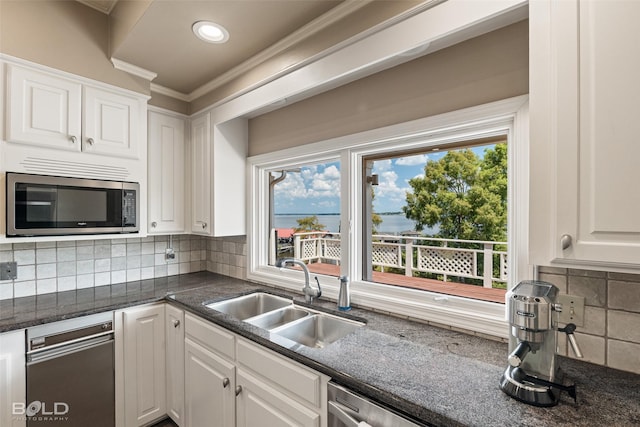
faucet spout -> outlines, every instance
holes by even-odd
[[[302,290],[305,296],[305,301],[308,303],[312,303],[314,298],[319,298],[322,293],[320,285],[316,276],[316,281],[319,287],[315,288],[310,286],[310,273],[306,264],[301,260],[294,258],[282,258],[277,261],[275,266],[279,268],[284,268],[288,264],[293,264],[299,266],[303,270],[305,279],[304,286]]]

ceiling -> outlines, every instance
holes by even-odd
[[[241,69],[246,69],[248,63],[256,64],[292,44],[305,36],[310,28],[331,24],[332,20],[367,4],[368,0],[201,0],[155,0],[145,1],[137,0],[139,4],[148,4],[141,15],[120,39],[117,46],[112,46],[111,58],[156,74],[152,82],[154,87],[174,92],[178,98],[183,94],[186,100],[189,95],[206,86],[211,90],[210,83]],[[211,20],[224,26],[230,34],[229,42],[223,44],[205,43],[194,36],[191,29],[193,23],[201,20]],[[122,12],[118,8],[127,4],[118,4],[118,0],[77,0],[112,17]],[[123,3],[132,0],[119,0]],[[327,17],[330,10],[332,18]]]

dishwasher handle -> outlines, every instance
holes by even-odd
[[[364,421],[359,421],[348,413],[345,409],[347,409],[346,407],[337,402],[329,401],[328,404],[328,412],[336,417],[347,427],[373,427]]]
[[[114,341],[114,336],[113,332],[106,332],[101,334],[97,334],[89,338],[76,340],[64,344],[27,352],[26,356],[28,365],[42,362],[63,356],[70,353],[74,353],[80,351],[106,343]]]

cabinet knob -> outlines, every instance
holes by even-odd
[[[565,235],[562,235],[560,241],[562,249],[565,250],[569,248],[572,244],[572,239],[571,235],[567,234],[563,234]]]
[[[156,228],[157,226],[157,222],[153,221],[151,224],[152,229],[153,228]]]
[[[174,319],[172,322],[172,323],[174,327],[175,328],[179,327],[180,323],[180,320]]]
[[[205,222],[202,223],[202,228],[205,229],[206,229],[207,225],[207,223]]]
[[[238,396],[242,391],[242,387],[241,385],[237,385],[235,391],[235,395]]]
[[[71,143],[74,144],[77,142],[77,137],[73,135],[71,135],[70,138]]]
[[[94,146],[94,142],[95,142],[93,138],[87,138],[87,143],[92,146],[93,144]]]
[[[227,388],[230,384],[230,382],[229,378],[224,378],[222,384],[223,384],[223,388]]]

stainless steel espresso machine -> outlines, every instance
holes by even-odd
[[[561,391],[565,391],[576,400],[576,385],[563,385],[563,376],[556,363],[557,332],[565,332],[572,348],[577,357],[583,357],[573,334],[576,326],[570,323],[564,328],[558,329],[558,313],[562,311],[562,306],[557,302],[558,288],[552,284],[541,281],[523,281],[513,288],[508,299],[508,313],[511,329],[508,362],[508,366],[500,381],[500,388],[508,395],[525,403],[537,406],[552,406],[557,405]]]

